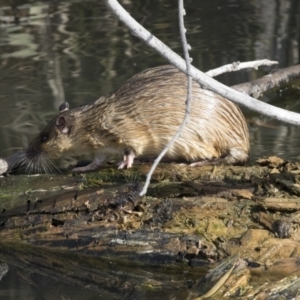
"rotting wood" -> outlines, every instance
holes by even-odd
[[[121,271],[135,265],[143,269],[162,266],[172,272],[180,268],[187,269],[191,279],[200,279],[200,272],[206,272],[208,267],[216,266],[217,262],[227,257],[239,254],[242,260],[247,258],[248,271],[239,275],[230,285],[231,293],[235,293],[240,288],[233,282],[243,282],[244,292],[250,294],[252,285],[258,287],[254,280],[259,276],[272,276],[273,270],[278,280],[287,276],[298,274],[300,270],[297,260],[300,252],[299,221],[298,199],[293,190],[281,183],[287,179],[292,185],[297,184],[300,174],[298,164],[271,159],[263,162],[264,166],[206,166],[199,168],[190,168],[184,165],[162,164],[155,172],[148,196],[142,198],[138,196],[140,185],[149,168],[149,165],[137,165],[131,170],[120,171],[110,168],[98,172],[81,175],[8,176],[0,179],[7,196],[9,188],[14,191],[19,184],[18,179],[26,182],[23,193],[19,190],[12,206],[3,207],[1,217],[0,243],[2,255],[0,259],[9,263],[13,261],[12,256],[8,262],[9,252],[28,260],[31,252],[35,250],[44,269],[51,268],[53,273],[58,272],[46,257],[55,255],[55,265],[64,264],[60,259],[72,254],[88,261],[99,259],[118,264]],[[174,299],[187,299],[190,292],[188,287],[182,281]],[[154,291],[161,294],[161,284],[166,282],[162,276],[157,279]],[[127,290],[136,289],[138,282],[134,278],[136,274],[132,274],[131,283]],[[216,293],[223,297],[230,288],[227,284]],[[277,272],[279,261],[284,264],[280,276]],[[143,288],[147,290],[149,282],[145,274]],[[289,224],[288,228],[284,225],[288,218]],[[91,273],[98,272],[91,267]],[[283,204],[277,204],[287,202],[286,209]],[[34,262],[34,256],[29,261]]]

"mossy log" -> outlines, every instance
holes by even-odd
[[[136,165],[133,169],[120,171],[112,168],[82,175],[43,175],[37,176],[19,175],[0,178],[2,206],[0,237],[0,260],[24,268],[85,286],[86,280],[92,281],[91,288],[110,294],[112,287],[122,293],[143,295],[139,299],[151,299],[151,295],[167,295],[164,299],[193,299],[208,292],[199,289],[204,285],[190,282],[199,279],[211,268],[217,266],[222,259],[239,256],[246,264],[241,271],[231,273],[231,284],[218,288],[219,298],[224,297],[230,288],[230,294],[242,297],[256,293],[261,295],[267,288],[256,278],[269,276],[278,280],[300,273],[298,259],[300,251],[299,216],[300,205],[299,194],[300,164],[283,161],[275,157],[270,157],[253,166],[205,166],[197,168],[173,164],[162,164],[155,172],[147,197],[140,197],[139,192],[150,165]],[[183,280],[182,271],[189,274]],[[123,273],[116,281],[117,272]],[[290,278],[290,287],[296,284]],[[230,266],[224,273],[229,274]]]

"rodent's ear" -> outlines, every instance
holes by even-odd
[[[68,111],[69,109],[69,103],[68,102],[64,102],[60,104],[59,109],[60,112]]]
[[[62,133],[67,134],[69,133],[69,129],[66,118],[64,117],[66,116],[58,116],[56,120],[56,125],[57,127]]]

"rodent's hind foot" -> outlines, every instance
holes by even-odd
[[[123,157],[123,161],[119,163],[118,164],[118,169],[122,169],[126,167],[127,167],[127,169],[131,168],[134,161],[135,155],[133,151],[131,151],[128,153],[124,152],[126,153]]]

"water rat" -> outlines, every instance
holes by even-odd
[[[187,80],[186,75],[171,65],[166,65],[145,70],[130,79],[116,91],[91,102],[72,109],[65,105],[61,106],[59,115],[50,121],[24,152],[23,162],[30,172],[34,171],[49,170],[53,159],[71,155],[94,154],[94,161],[87,166],[73,169],[80,172],[95,170],[102,166],[108,155],[117,154],[124,157],[123,161],[119,164],[119,168],[131,167],[135,157],[145,158],[150,157],[156,157],[174,135],[181,123],[184,116],[185,109]],[[244,117],[238,106],[233,103],[210,91],[201,89],[197,83],[193,82],[191,113],[189,121],[180,137],[166,155],[167,159],[173,161],[184,161],[194,166],[206,162],[214,163],[221,160],[229,164],[239,164],[247,161],[249,152],[249,137],[248,128]]]

